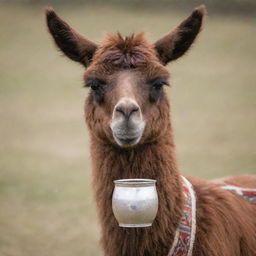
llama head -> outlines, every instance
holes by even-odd
[[[169,125],[169,105],[164,86],[168,85],[169,72],[164,65],[182,56],[190,47],[195,39],[201,28],[205,10],[205,6],[201,6],[194,9],[191,15],[180,24],[177,28],[170,32],[154,43],[149,43],[146,39],[143,33],[126,37],[122,37],[119,33],[112,35],[108,35],[101,43],[97,44],[91,41],[73,29],[64,21],[58,17],[54,11],[50,8],[46,9],[47,24],[50,32],[53,37],[56,44],[63,52],[67,56],[71,59],[80,63],[85,66],[84,80],[85,86],[91,88],[85,106],[86,120],[91,134],[97,139],[125,148],[145,143],[156,140],[160,136],[164,134]]]

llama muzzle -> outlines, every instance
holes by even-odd
[[[118,145],[123,147],[127,147],[135,145],[139,142],[142,136],[144,129],[145,125],[143,119],[141,109],[135,100],[131,98],[124,97],[120,99],[114,108],[112,117],[111,126],[112,133],[115,140]]]

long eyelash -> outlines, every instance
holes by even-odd
[[[169,82],[164,78],[160,77],[156,77],[158,78],[152,79],[149,83],[149,84],[156,85],[165,85],[170,86]]]
[[[90,87],[94,85],[103,85],[106,83],[102,80],[97,78],[88,78],[84,83],[84,87]]]

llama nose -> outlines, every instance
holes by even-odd
[[[140,113],[140,109],[138,105],[135,100],[128,98],[124,98],[120,100],[115,107],[114,111],[114,115],[115,117],[120,116],[125,117],[126,120],[129,120],[131,116],[139,115]]]

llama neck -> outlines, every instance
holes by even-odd
[[[183,199],[181,189],[181,182],[176,162],[175,149],[172,136],[171,128],[167,134],[154,143],[144,145],[137,148],[126,150],[119,149],[109,145],[103,144],[96,140],[92,139],[91,144],[91,148],[93,168],[93,186],[97,204],[98,212],[102,229],[102,237],[101,241],[104,249],[105,255],[117,256],[167,255],[173,241],[174,235],[181,213]],[[159,208],[157,216],[151,228],[119,228],[112,211],[111,204],[113,189],[114,187],[113,180],[126,178],[147,178],[157,180],[157,188],[159,200]]]

